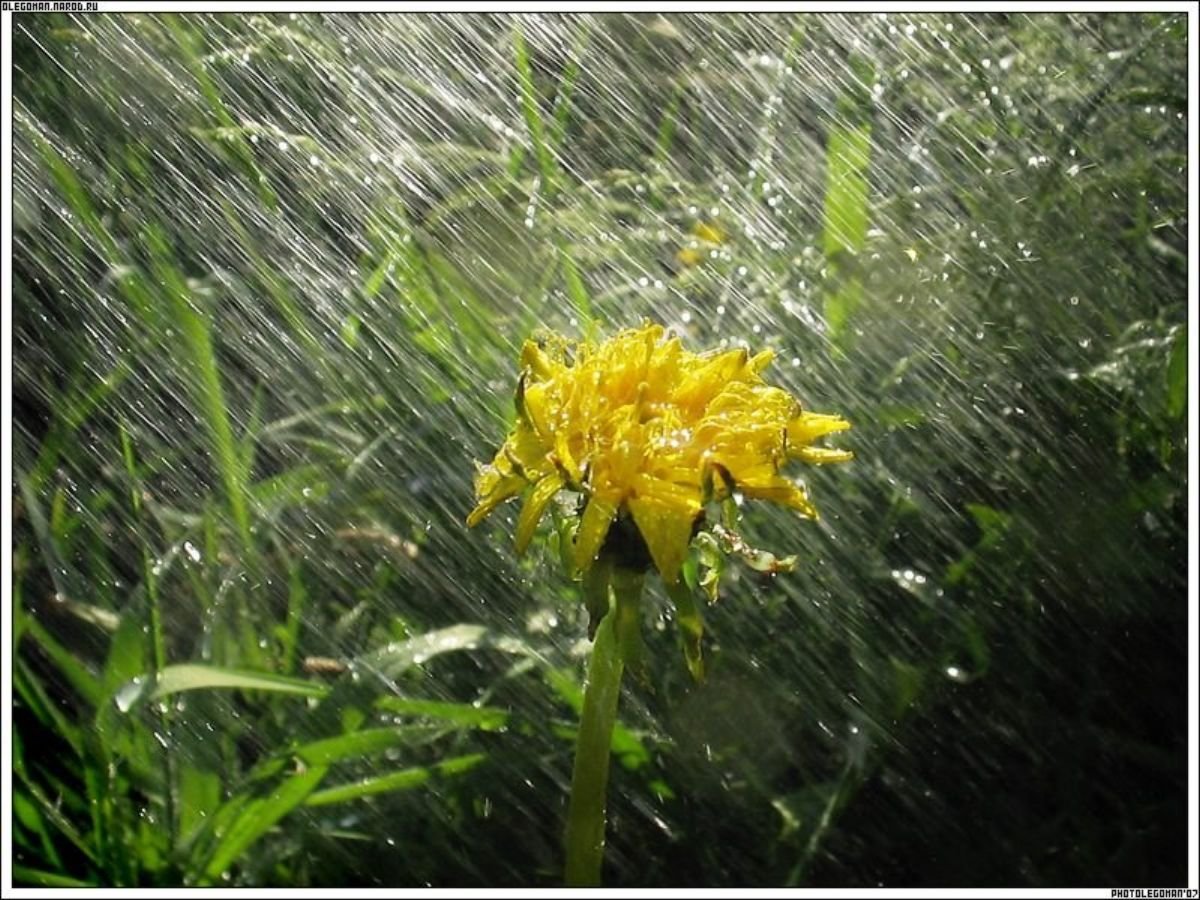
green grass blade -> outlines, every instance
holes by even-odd
[[[658,127],[652,159],[655,165],[665,165],[669,157],[677,125],[679,110],[686,92],[686,85],[681,81],[676,86],[664,111]]]
[[[548,198],[554,195],[557,177],[557,166],[552,152],[546,141],[545,129],[533,79],[530,57],[523,33],[518,26],[513,32],[513,48],[523,115],[543,181],[542,192]]]
[[[1174,342],[1167,369],[1167,415],[1175,420],[1181,418],[1187,410],[1188,354],[1186,325],[1180,328]]]
[[[36,643],[46,656],[50,659],[69,685],[94,709],[104,700],[103,686],[100,679],[82,663],[35,619],[27,621],[25,634]]]
[[[560,242],[559,251],[561,260],[564,283],[568,294],[582,323],[590,329],[594,321],[593,310],[588,292],[576,265],[566,245]]]
[[[288,576],[288,605],[285,623],[280,627],[279,632],[282,644],[283,668],[284,672],[289,674],[295,671],[301,626],[304,610],[307,604],[308,593],[303,574],[302,562],[294,560],[289,563]]]
[[[112,235],[103,224],[92,203],[90,197],[68,162],[39,132],[30,129],[27,133],[32,139],[60,194],[91,236],[98,242],[109,262],[124,261],[124,255]]]
[[[556,151],[561,148],[572,107],[571,102],[581,69],[580,61],[586,47],[590,33],[590,24],[585,21],[572,47],[569,59],[556,92],[549,138],[549,145]]]
[[[869,188],[868,173],[872,146],[871,105],[866,86],[874,80],[870,64],[858,59],[852,61],[859,81],[846,88],[838,100],[838,117],[831,127],[826,149],[826,190],[823,207],[823,251],[832,271],[832,291],[825,299],[825,316],[831,337],[839,341],[846,335],[849,322],[861,300],[863,292],[859,258],[865,246],[869,220]]]
[[[636,734],[618,721],[613,728],[611,750],[627,769],[636,769],[649,762],[651,758],[650,752]],[[546,683],[573,711],[578,716],[582,714],[584,702],[584,689],[575,679],[572,674],[564,670],[546,669],[544,675]],[[574,741],[577,735],[577,729],[573,727],[565,727],[559,732],[562,737]]]
[[[204,824],[206,820],[220,805],[223,787],[219,774],[188,764],[180,764],[178,775],[178,808],[179,812],[178,835],[190,835]]]
[[[299,679],[267,673],[239,670],[195,664],[165,666],[156,682],[149,680],[145,683],[151,686],[148,699],[157,699],[184,691],[217,689],[257,690],[319,698],[325,695],[328,689],[322,685]],[[127,687],[131,692],[139,686],[132,682]],[[134,693],[130,702],[141,698]]]
[[[505,710],[494,707],[476,706],[472,704],[404,698],[389,695],[381,697],[376,704],[377,709],[394,714],[425,718],[437,719],[467,727],[475,727],[485,730],[494,730],[502,727],[508,722],[509,713]]]
[[[311,794],[306,801],[307,806],[320,806],[351,801],[378,794],[411,789],[425,784],[436,776],[451,776],[464,773],[476,767],[486,759],[485,754],[470,754],[445,760],[431,767],[414,767],[385,775],[368,778],[357,782],[341,785]]]
[[[515,654],[537,657],[536,651],[518,639],[501,637],[491,634],[484,626],[461,624],[429,632],[402,642],[392,644],[359,658],[363,669],[389,679],[394,679],[411,667],[425,662],[440,654],[488,647]]]
[[[826,256],[832,259],[845,252],[856,254],[864,247],[868,221],[867,196],[868,190],[866,175],[870,157],[871,135],[869,125],[838,125],[831,131],[827,148],[827,189],[824,202],[823,248]]]
[[[58,465],[60,454],[77,430],[99,409],[124,381],[131,371],[129,365],[122,361],[89,389],[77,388],[60,401],[55,421],[42,443],[35,463],[28,477],[32,488],[39,492]]]
[[[327,767],[316,767],[286,779],[267,797],[256,799],[246,805],[236,820],[219,842],[203,869],[204,880],[216,881],[258,840],[307,798],[327,773]]]
[[[45,563],[56,593],[59,597],[71,599],[76,596],[86,596],[86,591],[72,590],[80,583],[73,567],[69,566],[61,553],[38,496],[26,477],[18,477],[18,488],[25,507],[25,514],[34,533],[38,547]],[[29,630],[37,628],[37,635],[32,635],[40,639],[47,634],[33,615],[24,615],[22,621]]]
[[[184,347],[194,374],[188,385],[194,394],[208,430],[217,467],[225,489],[228,507],[245,551],[251,550],[250,520],[245,495],[246,476],[243,470],[224,397],[219,364],[213,342],[209,319],[195,305],[195,300],[182,275],[171,261],[171,253],[166,236],[158,226],[151,226],[146,231],[146,243],[151,256],[156,279],[167,296],[173,319],[183,337]]]
[[[42,816],[35,802],[24,792],[17,790],[12,795],[12,803],[14,822],[38,837],[41,843],[43,855],[48,862],[57,867],[62,868],[62,861],[58,854]]]
[[[15,782],[19,782],[36,802],[46,822],[52,825],[87,859],[92,863],[99,864],[99,849],[94,842],[85,840],[74,825],[67,817],[57,802],[52,802],[40,786],[20,772],[14,772]]]
[[[13,864],[12,875],[14,886],[31,885],[39,887],[60,888],[89,888],[98,886],[92,883],[79,880],[63,874],[48,872],[21,865]]]
[[[37,717],[40,722],[68,743],[76,755],[82,755],[83,741],[79,728],[66,717],[59,704],[53,701],[40,681],[20,657],[14,659],[13,672],[14,705],[18,700]],[[16,755],[14,751],[14,771],[16,771]]]
[[[326,766],[352,758],[372,755],[410,742],[414,736],[430,734],[429,728],[414,726],[408,727],[374,728],[309,743],[289,751],[287,755],[298,758],[312,766]]]
[[[278,205],[278,198],[265,175],[257,165],[250,147],[245,138],[238,134],[237,123],[223,101],[218,87],[209,74],[202,57],[199,36],[183,18],[172,15],[163,19],[181,51],[179,57],[195,81],[211,112],[214,120],[223,128],[233,133],[229,140],[233,159],[242,170],[248,182],[252,185],[265,206],[274,210]]]
[[[222,197],[221,206],[224,219],[237,237],[240,246],[244,248],[252,265],[253,273],[261,284],[265,286],[267,293],[289,328],[292,336],[300,342],[311,356],[323,369],[328,370],[327,355],[301,313],[301,308],[284,282],[258,251],[261,241],[253,237],[242,222],[235,206]]]

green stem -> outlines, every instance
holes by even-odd
[[[643,579],[642,574],[614,568],[605,592],[611,587],[615,601],[597,629],[589,664],[575,758],[566,832],[565,883],[572,887],[600,886],[605,840],[606,800],[611,746],[625,662],[621,636],[637,613]]]

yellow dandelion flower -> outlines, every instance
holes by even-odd
[[[806,412],[790,393],[766,383],[761,375],[774,356],[769,349],[752,356],[742,348],[707,355],[690,352],[658,325],[647,324],[598,343],[583,341],[571,347],[563,338],[524,344],[516,401],[518,416],[515,427],[491,463],[480,467],[475,482],[477,505],[466,520],[472,527],[505,500],[528,491],[515,531],[517,552],[524,552],[552,499],[564,488],[585,497],[571,555],[576,574],[583,574],[598,559],[615,524],[634,526],[652,563],[669,588],[677,584],[691,542],[708,501],[727,499],[732,492],[785,505],[812,519],[818,516],[803,486],[780,472],[789,458],[819,464],[850,460],[851,452],[813,446],[819,438],[851,427],[841,416]]]
[[[647,324],[598,343],[583,341],[573,345],[559,337],[524,344],[516,394],[517,422],[490,464],[480,466],[475,483],[477,504],[466,520],[473,527],[504,501],[523,493],[527,495],[516,524],[517,551],[525,550],[546,510],[560,490],[578,493],[583,502],[568,555],[574,573],[582,576],[592,646],[577,741],[565,836],[565,881],[570,886],[598,886],[604,849],[607,772],[624,666],[640,669],[643,662],[639,604],[645,570],[656,567],[673,602],[687,666],[697,681],[704,676],[700,650],[704,626],[683,574],[692,539],[710,571],[698,583],[714,598],[722,553],[739,553],[759,572],[779,571],[791,563],[750,548],[732,530],[716,524],[698,536],[710,501],[730,501],[735,493],[783,504],[812,519],[818,515],[803,487],[780,471],[790,458],[817,464],[850,460],[850,452],[815,446],[819,438],[851,427],[840,416],[805,412],[794,397],[761,377],[773,354],[767,350],[752,356],[742,349],[710,354],[692,354],[658,325]]]

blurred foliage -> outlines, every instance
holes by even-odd
[[[777,348],[776,380],[817,409],[837,409],[855,422],[853,466],[811,476],[826,518],[817,527],[751,504],[743,511],[753,544],[800,554],[796,572],[773,576],[734,564],[708,617],[708,682],[691,684],[658,605],[647,620],[647,680],[628,687],[615,740],[607,882],[620,886],[1181,884],[1186,865],[1186,23],[1182,15],[981,15],[411,16],[14,16],[14,878],[25,885],[543,885],[556,883],[586,621],[577,589],[549,576],[552,560],[512,558],[504,522],[467,534],[472,458],[488,458],[510,412],[515,348],[536,327],[613,329],[653,317],[702,347],[740,341]]]

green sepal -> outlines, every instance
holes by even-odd
[[[701,576],[699,570],[699,561],[694,542],[688,555],[681,567],[681,575],[686,584],[691,590],[695,590],[699,585]]]
[[[694,680],[699,683],[704,680],[704,667],[701,645],[704,629],[704,621],[691,591],[682,579],[675,582],[666,584],[666,590],[675,607],[677,621],[687,667]]]
[[[717,497],[716,481],[718,478],[724,490],[721,500],[726,500],[732,497],[736,489],[736,483],[726,467],[720,463],[710,462],[703,469],[701,489],[701,505],[706,506]]]
[[[721,505],[723,522],[727,528],[735,530],[739,527],[741,518],[738,502],[731,496],[722,501]]]
[[[610,607],[610,585],[613,569],[611,561],[607,559],[605,553],[601,555],[582,575],[582,594],[589,617],[588,626],[588,640],[594,640],[599,626]]]
[[[697,578],[696,583],[689,585],[694,589],[698,587],[703,589],[707,596],[709,603],[716,603],[719,598],[719,589],[720,579],[723,573],[726,559],[716,538],[709,532],[705,531],[697,535],[693,542],[697,567],[704,567],[704,573]]]
[[[514,398],[514,405],[518,416],[521,422],[531,428],[535,427],[534,426],[527,409],[525,399],[526,382],[529,375],[529,369],[524,369],[519,376]]]
[[[563,515],[556,506],[552,504],[551,509],[555,527],[554,532],[555,546],[564,572],[570,579],[574,574],[573,551],[575,536],[578,526],[578,516]]]

